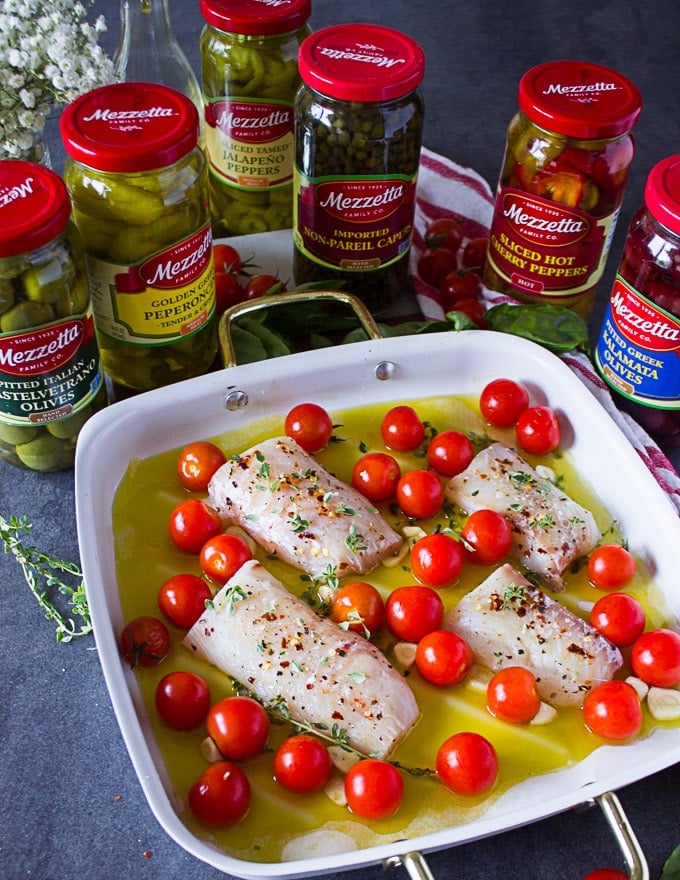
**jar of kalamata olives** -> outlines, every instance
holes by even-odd
[[[519,82],[519,110],[509,125],[506,149],[498,185],[484,280],[486,286],[528,302],[544,301],[571,308],[585,318],[589,317],[606,261],[634,153],[634,141],[631,131],[643,105],[638,89],[623,75],[600,65],[574,60],[547,62],[528,71]]]
[[[198,111],[186,95],[160,84],[122,83],[89,91],[66,108],[61,117],[61,132],[67,154],[64,176],[74,207],[74,217],[83,239],[103,368],[115,385],[136,393],[204,373],[212,365],[218,351],[211,227],[208,204],[207,160],[198,145]]]
[[[595,351],[595,362],[602,377],[617,394],[618,401],[665,447],[680,446],[680,153],[660,161],[649,173],[644,194],[645,205],[633,216]]]
[[[351,23],[329,27],[308,37],[300,48],[300,72],[303,82],[296,100],[296,162],[294,188],[294,274],[296,283],[342,281],[346,290],[360,297],[374,314],[384,312],[408,286],[408,258],[413,232],[416,184],[422,138],[424,105],[418,88],[424,76],[425,60],[421,47],[412,39],[399,31],[375,25]]]
[[[206,118],[206,148],[210,165],[210,199],[214,235],[257,233],[291,227],[292,207],[294,100],[299,85],[298,46],[311,31],[307,22],[312,12],[309,0],[202,0],[199,7],[206,22],[200,41],[202,81]]]
[[[107,404],[106,392],[100,368],[95,331],[80,238],[70,219],[71,207],[65,185],[56,173],[40,165],[19,161],[7,160],[0,162],[0,459],[35,471],[57,471],[73,466],[77,434],[90,415]]]

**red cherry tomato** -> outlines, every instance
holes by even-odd
[[[384,416],[381,422],[381,432],[384,443],[389,448],[401,452],[410,452],[416,450],[423,442],[425,438],[425,428],[416,411],[411,406],[402,405],[391,408]]]
[[[243,269],[243,261],[238,251],[232,245],[221,244],[213,244],[213,257],[216,271],[233,273],[237,275],[241,273]]]
[[[503,515],[495,511],[487,509],[481,509],[470,514],[461,531],[461,536],[464,542],[465,555],[472,563],[484,565],[494,565],[502,561],[513,546],[513,535],[511,527]]]
[[[454,253],[458,251],[462,243],[461,219],[448,216],[444,216],[431,221],[426,227],[424,236],[426,246],[431,249],[445,248]]]
[[[204,580],[196,575],[189,573],[181,573],[171,577],[162,584],[158,592],[157,601],[159,609],[174,625],[189,630],[205,610],[206,602],[212,600],[212,592]]]
[[[188,794],[189,807],[197,820],[206,825],[216,827],[230,826],[241,820],[247,813],[250,805],[251,791],[247,777],[241,768],[229,761],[218,761],[208,766],[201,776],[191,787]]]
[[[404,514],[409,517],[421,520],[428,519],[436,515],[441,508],[444,501],[444,489],[440,480],[436,473],[430,470],[416,469],[405,473],[400,479],[397,485],[396,500]]]
[[[239,276],[243,268],[242,260],[236,249],[229,245],[221,244],[214,244],[213,253],[215,276],[216,308],[218,315],[228,308],[240,302],[245,298],[245,291],[241,284]]]
[[[468,298],[459,300],[447,311],[456,311],[461,312],[467,316],[478,328],[484,329],[487,327],[486,320],[486,308],[483,302],[477,299]]]
[[[206,721],[207,732],[223,755],[230,760],[241,761],[254,757],[262,752],[269,736],[270,724],[268,715],[264,708],[252,698],[243,696],[231,696],[218,701],[209,709]]]
[[[132,667],[141,667],[145,668],[157,665],[168,655],[170,646],[170,638],[168,630],[164,623],[158,618],[150,616],[140,616],[127,623],[121,632],[120,643],[121,651],[124,658]]]
[[[245,289],[245,299],[249,300],[258,298],[265,295],[274,295],[284,293],[287,291],[286,285],[281,279],[274,275],[268,274],[258,274],[251,277],[246,284]]]
[[[457,256],[456,252],[444,247],[440,247],[435,249],[426,249],[417,261],[417,275],[426,283],[437,289],[445,275],[458,268]]]
[[[535,675],[528,669],[518,666],[509,666],[500,670],[493,675],[487,686],[487,705],[492,714],[502,720],[515,723],[523,723],[531,721],[536,715],[539,710],[541,702],[537,687],[537,681]]]
[[[226,456],[219,447],[209,441],[197,441],[186,446],[180,453],[177,463],[177,472],[182,485],[191,492],[206,492],[210,480],[219,467],[226,462]]]
[[[303,403],[295,406],[287,413],[284,424],[285,434],[297,442],[304,450],[311,454],[317,453],[326,447],[332,436],[333,424],[330,416],[324,408],[314,403]]]
[[[639,601],[629,594],[620,592],[613,592],[600,597],[591,610],[589,619],[592,626],[612,643],[620,648],[630,646],[643,633],[646,622],[645,612]]]
[[[206,681],[200,675],[187,671],[174,671],[163,677],[157,685],[155,693],[155,705],[159,715],[165,723],[173,729],[182,730],[190,730],[196,728],[204,722],[210,705],[210,690]]]
[[[189,499],[176,506],[170,515],[168,523],[169,536],[175,546],[180,550],[187,553],[198,554],[207,540],[220,532],[222,528],[220,517],[216,510],[204,502],[197,499]]]
[[[431,587],[445,587],[455,583],[459,578],[465,562],[465,555],[463,545],[460,541],[448,535],[441,533],[434,533],[419,539],[412,547],[410,557],[412,571],[417,580],[421,583]]]
[[[447,630],[436,630],[427,634],[418,642],[415,655],[415,661],[418,671],[427,681],[440,686],[446,686],[456,684],[464,680],[473,665],[473,657],[470,647],[459,635]]]
[[[402,802],[404,786],[403,779],[398,769],[388,762],[370,758],[361,760],[352,766],[345,777],[344,788],[348,806],[357,815],[370,820],[384,819],[396,812]]]
[[[559,446],[561,439],[561,432],[556,413],[548,406],[534,406],[526,409],[519,416],[515,426],[516,438],[519,445],[523,450],[536,455],[544,455],[553,451]]]
[[[636,564],[633,555],[625,548],[618,544],[606,544],[598,547],[593,550],[588,560],[588,574],[590,582],[597,587],[604,590],[619,589],[629,583],[635,574]]]
[[[490,789],[498,778],[499,766],[497,754],[492,744],[483,736],[474,732],[460,732],[449,737],[439,748],[436,759],[436,770],[443,784],[458,794],[467,795],[478,795]]]
[[[384,602],[378,590],[371,584],[359,580],[345,585],[336,593],[333,602],[331,614],[332,620],[349,630],[370,635],[378,630],[384,618]]]
[[[649,631],[640,636],[632,645],[630,660],[635,675],[651,686],[662,687],[673,687],[680,683],[680,636],[677,632],[664,628]]]
[[[455,310],[460,302],[468,300],[475,300],[481,293],[482,289],[481,276],[473,270],[455,270],[446,274],[438,286],[444,311]]]
[[[222,533],[212,537],[205,542],[200,551],[199,558],[201,568],[212,580],[220,584],[226,583],[240,568],[244,563],[252,559],[252,554],[247,542],[236,534]]]
[[[488,383],[481,392],[479,402],[481,412],[486,421],[497,427],[509,427],[515,424],[520,416],[529,406],[529,395],[526,389],[520,383],[507,378],[499,378]]]
[[[598,736],[608,739],[620,740],[630,738],[638,733],[642,725],[643,716],[639,696],[631,684],[621,680],[614,680],[601,683],[592,689],[585,698],[583,706],[584,721],[589,729]]]
[[[470,463],[474,455],[474,448],[468,436],[456,430],[448,430],[437,434],[428,444],[427,453],[427,459],[429,466],[443,476],[452,477],[463,471]]]
[[[417,643],[428,633],[440,628],[445,608],[442,599],[434,589],[426,586],[413,585],[396,588],[388,597],[385,604],[385,620],[391,632],[398,638],[408,642]]]
[[[277,782],[287,789],[297,793],[311,793],[322,789],[331,776],[332,765],[327,748],[316,738],[310,735],[301,734],[289,737],[278,748],[274,756],[274,776]]]
[[[375,452],[366,454],[357,461],[352,470],[351,481],[352,486],[371,502],[376,504],[393,500],[396,494],[396,488],[401,476],[401,470],[397,460],[387,453]]]
[[[488,247],[488,237],[477,237],[467,241],[460,259],[461,264],[461,268],[470,269],[481,269],[485,265]]]

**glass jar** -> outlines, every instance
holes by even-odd
[[[505,155],[499,179],[484,278],[485,286],[527,302],[546,301],[573,309],[585,319],[589,318],[606,262],[634,154],[634,141],[631,131],[643,105],[638,89],[624,76],[603,66],[579,61],[552,61],[530,69],[519,82],[519,109],[508,127]]]
[[[633,216],[594,354],[595,363],[602,377],[616,394],[618,402],[654,437],[665,447],[680,446],[680,154],[663,159],[651,170],[646,183],[643,206]]]
[[[294,98],[299,85],[298,52],[300,44],[310,32],[307,22],[311,12],[310,0],[201,0],[200,9],[206,23],[200,39],[202,82],[206,121],[206,149],[210,165],[210,200],[214,236],[238,235],[290,228],[292,221]]]
[[[90,415],[108,403],[100,367],[94,325],[80,238],[70,218],[71,208],[65,184],[54,172],[40,165],[23,161],[7,160],[0,162],[0,459],[17,466],[42,472],[68,469],[73,465],[78,432]]]
[[[308,37],[300,50],[300,71],[303,82],[296,101],[296,163],[294,189],[294,275],[296,283],[342,281],[345,290],[359,297],[374,314],[384,313],[408,287],[408,260],[413,230],[416,185],[425,108],[418,88],[424,76],[425,60],[421,47],[407,35],[378,25],[352,23],[329,27]]]
[[[207,162],[198,145],[198,111],[186,95],[165,86],[148,83],[121,83],[88,92],[64,109],[60,124],[67,157],[63,175],[73,203],[74,217],[83,237],[103,368],[115,385],[135,393],[203,374],[213,365],[218,350],[211,226],[208,205]]]

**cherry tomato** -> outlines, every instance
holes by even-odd
[[[241,820],[247,813],[250,805],[251,791],[248,779],[240,767],[228,761],[218,761],[208,766],[201,776],[191,787],[188,794],[189,807],[197,820],[206,825],[216,827],[230,826]]]
[[[161,662],[169,654],[170,640],[168,629],[160,619],[150,616],[140,616],[127,623],[121,632],[120,643],[121,651],[124,658],[132,667],[152,667]]]
[[[631,684],[621,680],[614,680],[601,683],[592,689],[586,696],[583,706],[584,719],[587,726],[593,733],[604,738],[617,740],[630,738],[638,733],[642,725],[643,716],[639,696]]]
[[[426,246],[431,249],[435,250],[443,247],[455,253],[458,251],[462,243],[461,219],[455,217],[445,216],[436,219],[430,222],[426,228],[424,237]]]
[[[396,500],[404,514],[409,517],[422,520],[431,518],[437,514],[441,508],[444,501],[444,489],[439,478],[436,473],[430,470],[415,469],[408,472],[401,477],[397,485]]]
[[[311,793],[322,789],[331,776],[332,765],[327,748],[314,736],[301,734],[289,737],[278,748],[274,756],[274,774],[276,781],[288,790],[298,793]]]
[[[226,759],[237,761],[242,761],[254,757],[263,751],[269,735],[270,724],[268,715],[264,708],[254,699],[244,696],[231,696],[218,701],[209,709],[206,721],[207,732]]]
[[[212,597],[212,592],[204,580],[198,576],[190,573],[180,573],[169,578],[160,587],[157,598],[159,610],[175,625],[189,630],[205,610],[206,604]]]
[[[402,775],[395,766],[385,761],[369,758],[361,760],[352,766],[345,777],[344,788],[348,806],[353,812],[362,817],[371,820],[384,819],[396,812],[402,802],[404,785]]]
[[[473,665],[473,656],[469,645],[457,634],[447,630],[435,630],[422,637],[417,645],[415,656],[416,667],[421,675],[428,681],[436,685],[445,686],[456,684],[462,681],[467,675]]]
[[[473,563],[484,565],[495,565],[505,558],[512,547],[513,541],[512,529],[504,516],[498,512],[488,509],[481,509],[471,513],[461,531],[461,537],[463,538],[466,557]]]
[[[481,278],[479,274],[473,270],[455,270],[446,274],[438,286],[444,311],[456,309],[459,302],[467,300],[474,300],[479,296],[482,290]]]
[[[526,408],[518,417],[515,427],[516,439],[522,449],[532,454],[543,455],[550,453],[559,446],[561,439],[561,432],[556,413],[548,406],[534,406]]]
[[[443,476],[452,477],[463,471],[470,463],[474,455],[474,448],[468,436],[456,430],[448,430],[437,434],[428,444],[427,453],[427,459],[429,466]]]
[[[426,634],[440,628],[444,613],[444,607],[442,599],[434,589],[426,586],[414,585],[399,587],[392,591],[385,602],[385,620],[391,632],[398,638],[408,642],[418,643]]]
[[[220,314],[233,305],[245,299],[245,292],[239,280],[239,275],[243,268],[242,260],[237,250],[233,246],[222,244],[214,244],[213,249],[213,254],[215,274],[216,304],[217,313]]]
[[[440,247],[435,249],[427,248],[417,261],[417,275],[426,283],[437,289],[445,275],[458,268],[457,256],[456,252],[444,247]]]
[[[243,271],[243,262],[240,254],[232,245],[221,244],[213,244],[213,257],[216,271],[233,273],[237,275]]]
[[[481,392],[479,402],[481,412],[486,421],[497,427],[509,427],[515,424],[520,415],[529,407],[529,395],[526,389],[520,383],[507,378],[499,378],[488,383]]]
[[[155,690],[155,705],[159,715],[165,723],[173,729],[182,730],[191,730],[202,724],[205,719],[210,706],[210,690],[208,684],[200,675],[186,671],[176,671],[169,673],[160,680]]]
[[[332,435],[333,425],[330,415],[323,407],[313,403],[303,403],[295,406],[287,413],[284,424],[285,434],[297,442],[304,450],[311,454],[321,451],[328,443]]]
[[[582,880],[629,880],[629,875],[626,873],[616,869],[606,868],[598,869],[588,873]]]
[[[421,583],[431,587],[446,587],[456,582],[459,578],[465,562],[465,555],[463,544],[451,536],[441,533],[434,533],[423,537],[416,541],[411,550],[410,558],[412,571],[417,580]]]
[[[222,528],[220,517],[216,510],[201,500],[195,499],[189,499],[176,506],[170,515],[168,523],[169,536],[175,546],[181,551],[194,554],[198,554],[208,539],[220,533]]]
[[[486,329],[486,308],[483,302],[480,300],[469,298],[459,300],[448,309],[448,311],[456,311],[461,312],[467,316],[479,329]]]
[[[201,568],[212,580],[220,584],[226,583],[240,568],[244,563],[253,558],[250,548],[244,539],[234,534],[222,533],[212,537],[205,542],[200,551],[199,558]]]
[[[488,247],[488,237],[476,237],[468,241],[463,250],[460,260],[461,264],[461,268],[470,269],[481,269],[485,265]]]
[[[378,590],[371,584],[360,581],[355,581],[344,585],[336,594],[333,601],[331,616],[335,622],[352,631],[370,635],[377,631],[384,619],[384,602]]]
[[[245,285],[245,299],[249,300],[258,298],[265,295],[271,295],[283,293],[287,291],[286,285],[281,279],[274,275],[262,273],[252,276]]]
[[[425,428],[417,413],[412,407],[405,405],[400,405],[392,408],[385,414],[381,422],[381,432],[384,443],[389,448],[401,452],[410,452],[416,450],[423,442],[425,438]]]
[[[497,754],[492,744],[483,736],[474,732],[460,732],[449,737],[439,748],[436,759],[436,770],[443,784],[458,794],[467,795],[478,795],[490,789],[498,777],[499,765]]]
[[[588,560],[588,574],[590,582],[595,586],[603,590],[618,589],[629,583],[635,574],[636,568],[635,559],[627,549],[618,544],[606,544],[598,547],[593,550]]]
[[[537,681],[535,675],[529,670],[520,666],[509,666],[500,670],[493,675],[487,686],[487,705],[492,714],[502,720],[515,723],[523,723],[531,721],[539,710],[541,702],[537,687]]]
[[[351,481],[352,486],[370,501],[376,504],[393,500],[396,494],[396,488],[401,476],[401,469],[396,459],[387,453],[379,452],[372,452],[364,455],[357,461],[352,470]]]
[[[680,683],[680,635],[676,632],[669,629],[662,628],[649,631],[640,636],[633,644],[631,651],[631,664],[635,675],[651,686],[662,687],[673,687]]]
[[[640,603],[630,594],[619,592],[613,592],[600,597],[591,610],[589,619],[592,626],[612,643],[620,648],[630,646],[643,633],[646,622],[645,613]]]
[[[219,447],[209,441],[197,441],[186,446],[181,452],[177,461],[177,472],[182,485],[191,492],[206,492],[210,480],[219,467],[226,462],[226,456]]]

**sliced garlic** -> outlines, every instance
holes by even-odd
[[[352,766],[359,760],[359,756],[351,752],[347,751],[340,746],[333,745],[328,747],[328,752],[332,763],[341,773],[347,773]]]
[[[629,676],[624,680],[635,689],[641,702],[647,697],[649,690],[649,686],[639,678],[634,676]]]
[[[207,736],[202,740],[200,748],[202,756],[206,762],[213,763],[224,759],[224,757],[211,737]]]
[[[428,534],[420,527],[416,526],[405,526],[401,531],[405,539],[396,555],[383,560],[383,564],[388,568],[395,567],[402,562],[409,553],[414,544],[421,538]]]
[[[344,778],[337,776],[332,776],[324,787],[324,791],[328,798],[334,803],[339,806],[346,806],[347,802],[344,785]]]
[[[652,686],[648,689],[647,702],[650,713],[656,720],[675,720],[680,718],[680,691],[673,688],[661,688]]]
[[[466,679],[465,682],[466,687],[475,692],[486,694],[489,681],[491,680],[492,674],[488,669],[481,667],[474,667],[473,669]]]
[[[533,725],[544,725],[553,721],[558,715],[557,709],[552,705],[542,701],[538,711],[530,723]]]
[[[409,668],[414,664],[417,646],[415,643],[407,642],[400,642],[395,645],[394,650],[395,659],[400,666],[404,668]]]

